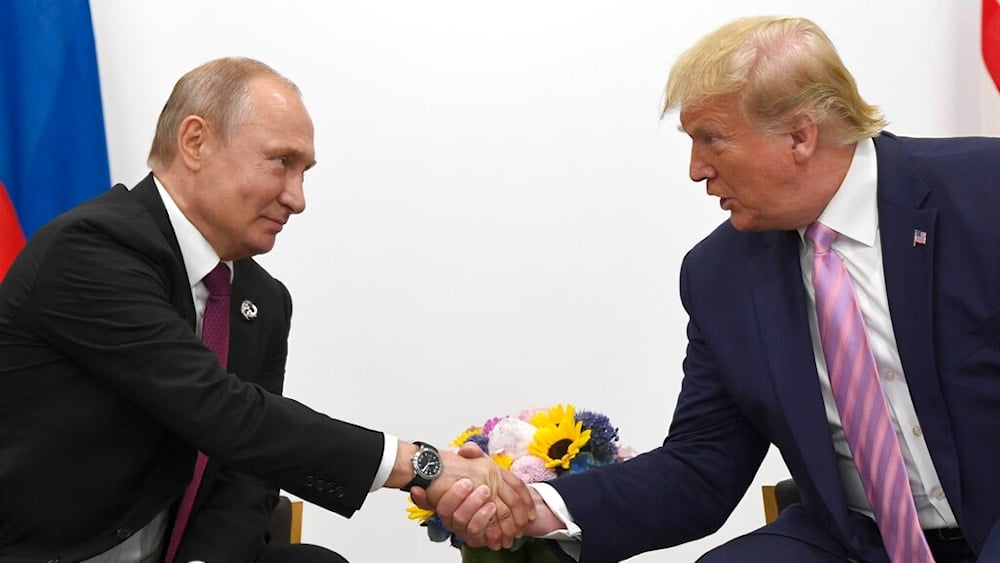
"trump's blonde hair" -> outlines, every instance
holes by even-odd
[[[681,55],[673,66],[667,83],[663,107],[663,115],[675,109],[695,109],[719,95],[737,94],[745,118],[766,132],[781,133],[795,130],[805,117],[817,123],[827,142],[836,145],[844,145],[878,135],[887,124],[879,108],[864,101],[851,74],[845,67],[828,36],[809,19],[789,17],[755,16],[737,19],[708,34]]]

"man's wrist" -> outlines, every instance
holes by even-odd
[[[419,448],[417,445],[399,439],[395,459],[391,473],[384,486],[390,488],[400,489],[408,483],[412,478],[413,471],[412,462],[412,457]]]
[[[415,486],[426,488],[440,476],[444,473],[444,465],[442,453],[437,450],[433,445],[417,441],[412,443],[399,440],[395,460],[391,473],[385,483],[385,487],[398,489],[406,491]]]

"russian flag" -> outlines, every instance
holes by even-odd
[[[0,279],[28,237],[45,222],[80,202],[109,189],[110,179],[95,46],[88,0],[4,0],[0,5],[0,116]]]

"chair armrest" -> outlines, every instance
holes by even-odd
[[[281,495],[271,517],[270,530],[270,543],[275,545],[284,544],[296,544],[301,542],[303,501],[292,501],[289,497]]]

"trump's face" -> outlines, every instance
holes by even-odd
[[[715,97],[692,110],[682,109],[680,116],[682,130],[690,136],[692,141],[689,173],[692,180],[698,182],[705,180],[708,194],[719,198],[721,208],[729,212],[732,225],[740,231],[756,231],[774,229],[792,229],[804,226],[814,217],[815,204],[811,201],[816,197],[802,183],[803,169],[794,154],[795,135],[763,132],[747,120],[740,108],[737,95],[731,94]]]
[[[291,216],[305,210],[303,187],[304,174],[315,162],[312,122],[297,92],[276,78],[266,77],[252,80],[249,84],[252,109],[247,117],[234,127],[228,141],[210,128],[206,133],[203,156],[189,210],[199,217],[194,222],[222,259],[237,259],[267,252],[273,247],[277,235]]]

